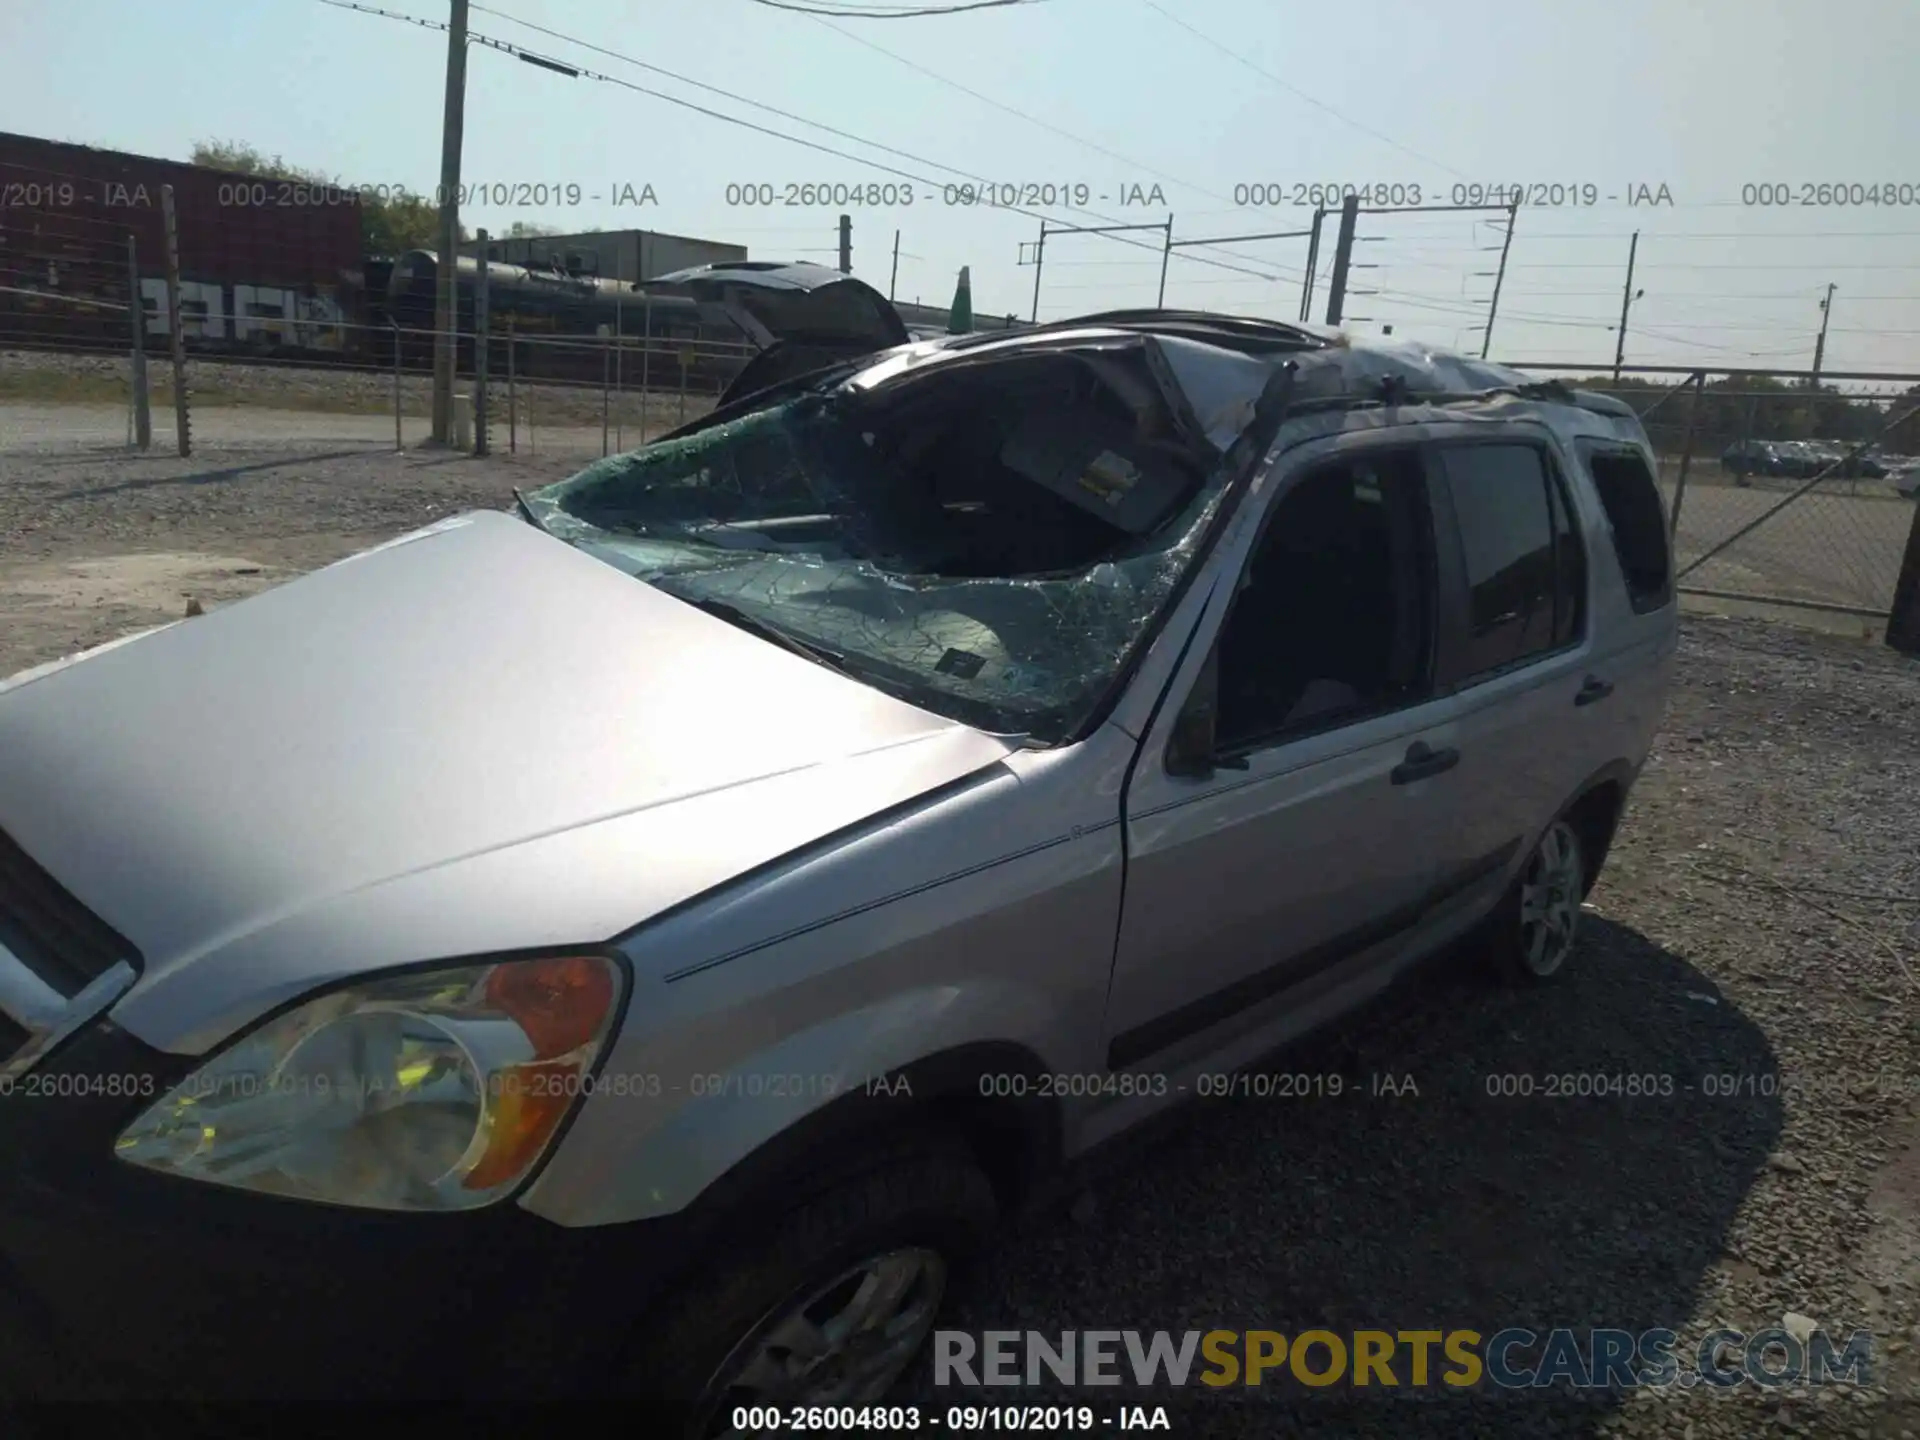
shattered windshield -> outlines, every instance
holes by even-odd
[[[1093,710],[1172,591],[1218,498],[1219,478],[1199,457],[1143,432],[1139,418],[1069,376],[1035,371],[1028,392],[1009,398],[1005,387],[933,414],[878,421],[853,396],[811,393],[683,437],[599,461],[578,475],[523,497],[529,518],[552,534],[662,590],[792,646],[910,703],[989,731],[1056,743],[1073,733]]]

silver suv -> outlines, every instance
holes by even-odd
[[[884,1393],[925,1341],[952,1271],[1004,1215],[1052,1194],[1098,1148],[1374,994],[1439,947],[1470,938],[1515,982],[1549,981],[1576,956],[1576,926],[1662,712],[1677,628],[1666,524],[1646,435],[1625,406],[1475,361],[1287,325],[1161,310],[912,343],[877,293],[836,273],[798,266],[701,271],[673,282],[738,316],[768,347],[712,416],[493,512],[446,521],[230,607],[5,682],[0,717],[0,1299],[47,1385],[75,1356],[133,1394],[435,1396],[591,1390],[646,1397],[670,1434],[727,1434],[740,1405],[861,1401]]]

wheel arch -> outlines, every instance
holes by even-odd
[[[1581,842],[1584,871],[1584,895],[1591,892],[1598,879],[1614,839],[1640,767],[1620,757],[1597,769],[1572,791],[1555,813],[1555,820],[1565,820],[1572,824]]]
[[[907,1144],[944,1141],[964,1145],[991,1182],[1003,1212],[1012,1211],[1062,1165],[1065,1125],[1058,1101],[1037,1095],[1048,1068],[1035,1050],[1013,1041],[977,1041],[958,1044],[893,1068],[819,1106],[764,1141],[713,1180],[693,1200],[688,1213],[704,1230],[777,1195],[783,1208],[874,1165]],[[1014,1077],[1008,1089],[1025,1088],[1025,1095],[993,1095],[989,1082],[999,1076]]]

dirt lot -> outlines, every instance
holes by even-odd
[[[1670,1327],[1688,1358],[1712,1326],[1755,1332],[1803,1314],[1840,1336],[1861,1327],[1876,1335],[1873,1383],[1859,1390],[1642,1391],[1629,1398],[1356,1402],[1287,1389],[1100,1397],[1169,1405],[1181,1435],[1843,1436],[1920,1434],[1920,990],[1920,666],[1874,644],[1746,621],[1689,618],[1671,713],[1588,918],[1582,953],[1562,984],[1539,994],[1490,992],[1458,961],[1292,1057],[1289,1070],[1344,1076],[1344,1099],[1216,1101],[1099,1190],[1090,1214],[1045,1221],[1014,1237],[960,1302],[962,1328],[1341,1328]],[[454,510],[507,504],[511,488],[567,473],[572,461],[398,455],[346,444],[208,449],[188,462],[6,444],[0,420],[0,674],[180,614],[189,596],[216,606]],[[1653,1096],[1546,1097],[1551,1076],[1640,1077]],[[1411,1077],[1415,1091],[1369,1099],[1366,1076]],[[1528,1077],[1533,1095],[1496,1098],[1504,1077]],[[927,1385],[917,1398],[942,1410],[957,1397]]]

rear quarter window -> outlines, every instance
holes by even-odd
[[[1635,450],[1588,447],[1584,457],[1609,524],[1613,545],[1634,610],[1643,614],[1671,604],[1674,591],[1666,512],[1658,486],[1644,456]]]

